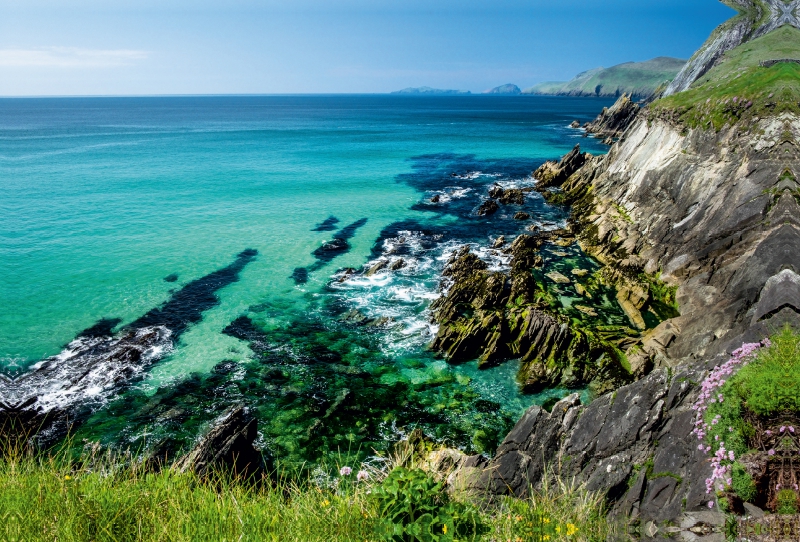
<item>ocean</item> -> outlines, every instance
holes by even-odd
[[[555,389],[533,397],[519,393],[514,362],[480,372],[475,362],[452,367],[426,349],[435,331],[426,309],[439,294],[440,274],[451,253],[467,243],[498,269],[507,263],[487,249],[497,234],[516,235],[531,223],[563,225],[569,211],[548,205],[533,192],[522,208],[533,216],[530,222],[513,221],[514,208],[483,218],[474,213],[491,185],[532,186],[531,172],[547,159],[557,159],[577,144],[597,155],[607,148],[567,125],[593,119],[610,100],[554,97],[246,96],[218,97],[0,99],[0,372],[16,379],[45,359],[62,360],[80,337],[114,333],[162,318],[171,325],[170,343],[125,377],[91,392],[76,437],[136,449],[180,450],[231,404],[246,403],[258,414],[261,447],[289,465],[344,451],[364,455],[415,428],[462,449],[487,453],[527,406],[567,392]],[[371,274],[358,272],[381,262],[388,266]]]

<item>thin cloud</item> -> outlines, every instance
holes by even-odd
[[[66,47],[49,47],[33,49],[0,49],[0,67],[45,67],[68,68],[102,68],[124,66],[146,59],[149,54],[145,51],[120,49],[116,50],[103,50]]]

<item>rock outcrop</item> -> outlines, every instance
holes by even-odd
[[[584,127],[587,133],[591,134],[600,139],[613,142],[613,139],[620,137],[635,120],[640,110],[640,106],[633,102],[629,95],[623,95],[609,108],[604,108],[599,116],[592,123],[587,123]]]
[[[598,394],[621,385],[633,379],[632,368],[627,365],[621,342],[615,342],[614,329],[606,330],[606,336],[594,329],[577,327],[570,319],[552,308],[555,303],[550,293],[534,277],[531,270],[542,265],[542,258],[538,251],[545,242],[558,239],[558,233],[540,233],[533,235],[520,235],[506,251],[512,256],[509,273],[488,271],[486,264],[466,247],[454,255],[443,273],[449,287],[444,295],[432,304],[431,309],[440,328],[431,348],[441,353],[451,362],[458,363],[478,358],[480,367],[490,367],[511,359],[521,359],[518,379],[523,389],[532,392],[559,386],[574,387],[588,386]],[[567,283],[572,281],[558,273]],[[621,336],[627,337],[623,329]]]
[[[253,444],[257,437],[257,421],[246,407],[238,405],[231,408],[213,423],[209,431],[202,437],[191,451],[176,461],[171,468],[179,472],[191,471],[205,478],[218,472],[226,472],[247,479],[265,472],[266,464],[260,451],[255,448]]]
[[[549,413],[538,405],[529,409],[499,447],[496,455],[478,477],[473,472],[465,489],[490,497],[502,495],[527,496],[530,488],[539,488],[547,478],[574,479],[591,490],[604,492],[611,503],[612,513],[628,518],[650,532],[646,538],[670,534],[669,525],[680,524],[687,533],[700,523],[719,522],[720,513],[706,519],[708,512],[705,480],[712,472],[704,454],[697,449],[692,406],[696,399],[702,370],[688,370],[674,374],[663,368],[641,380],[605,395],[586,406],[581,405],[577,393],[557,402]]]

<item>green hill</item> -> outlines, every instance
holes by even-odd
[[[654,102],[651,107],[652,112],[660,117],[679,119],[687,125],[719,128],[727,124],[734,124],[748,119],[773,115],[785,111],[800,112],[800,30],[787,24],[755,40],[749,41],[726,53],[719,64],[697,80],[689,89]]]
[[[683,67],[687,61],[668,57],[659,57],[645,62],[630,62],[614,66],[610,68],[597,68],[581,73],[569,82],[549,82],[541,83],[523,91],[524,94],[548,95],[591,96],[610,97],[628,93],[636,98],[646,98],[652,96],[658,88],[674,78]]]

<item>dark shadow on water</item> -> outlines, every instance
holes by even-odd
[[[332,215],[322,222],[316,225],[311,231],[321,232],[332,231],[336,231],[336,226],[340,221],[339,219]]]
[[[158,308],[153,309],[127,326],[128,329],[162,325],[173,331],[173,341],[177,339],[189,326],[202,320],[202,313],[218,304],[219,299],[215,292],[239,280],[239,274],[245,266],[254,260],[258,253],[256,249],[247,249],[240,253],[232,264],[188,283],[174,294],[165,304]]]

